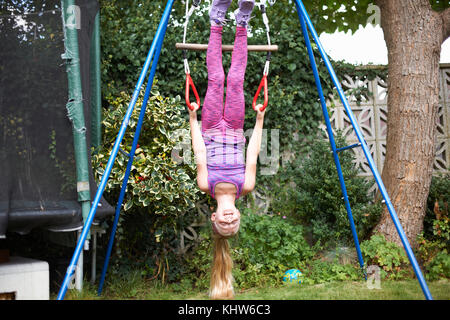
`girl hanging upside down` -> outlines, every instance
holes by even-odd
[[[261,105],[257,106],[256,124],[249,142],[245,162],[244,157],[245,138],[243,132],[245,112],[245,105],[243,87],[247,61],[247,25],[256,0],[238,0],[239,9],[235,14],[237,24],[231,64],[227,77],[227,87],[225,105],[223,105],[224,85],[225,77],[222,62],[222,29],[225,22],[226,11],[233,0],[214,0],[210,12],[211,28],[206,60],[208,73],[208,86],[201,115],[202,125],[200,130],[196,113],[200,106],[192,102],[193,110],[189,109],[192,143],[197,165],[197,182],[200,189],[213,197],[217,202],[217,207],[211,216],[213,235],[215,241],[210,293],[211,299],[233,299],[232,274],[232,262],[227,239],[233,236],[238,232],[240,223],[240,213],[234,204],[237,199],[252,191],[255,187],[256,165],[260,149],[264,115],[264,111],[260,111]]]

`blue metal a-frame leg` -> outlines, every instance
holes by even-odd
[[[131,150],[129,154],[129,159],[126,174],[124,178],[121,192],[119,202],[116,208],[114,223],[116,227],[129,175],[143,120],[158,61],[172,8],[175,0],[168,0],[145,62],[137,83],[134,92],[118,134],[97,191],[89,213],[75,249],[74,253],[57,297],[57,300],[63,300],[70,281],[73,275],[82,249],[95,215],[97,207],[105,189],[108,180],[123,138],[145,79],[150,66],[152,65],[149,77],[142,107]],[[105,262],[102,274],[102,285],[106,270],[116,228],[113,227],[112,234],[108,246],[108,253]],[[101,285],[98,292],[101,293]]]
[[[294,0],[296,5],[297,11],[308,52],[318,91],[327,128],[328,135],[332,149],[341,187],[356,248],[360,265],[364,271],[364,264],[362,257],[355,227],[349,203],[341,168],[339,163],[338,152],[354,147],[361,147],[364,153],[380,191],[384,199],[391,217],[394,223],[403,245],[426,299],[432,300],[432,297],[407,238],[405,234],[379,174],[375,165],[369,149],[364,139],[358,124],[349,105],[343,90],[326,53],[323,48],[306,10],[301,0]],[[337,149],[334,141],[333,134],[327,109],[313,52],[309,38],[308,28],[316,44],[327,69],[338,92],[339,96],[360,143],[347,147]]]

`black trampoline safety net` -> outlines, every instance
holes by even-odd
[[[82,226],[81,208],[77,200],[77,186],[72,126],[67,114],[68,84],[65,62],[61,56],[64,52],[64,36],[61,13],[61,2],[57,0],[15,0],[0,1],[0,210],[0,238],[5,236],[7,231],[26,233],[36,227],[44,227],[57,231],[76,229]],[[97,0],[81,0],[75,2],[81,13],[80,27],[78,32],[83,94],[84,115],[86,123],[90,123],[90,42],[95,16],[99,9]],[[112,209],[103,199],[99,215],[112,213]],[[90,185],[92,196],[96,193],[96,185],[91,171]],[[86,125],[88,148],[90,145],[90,125]]]

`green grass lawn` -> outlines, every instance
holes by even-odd
[[[244,290],[237,290],[235,300],[242,300],[424,300],[424,296],[417,280],[406,280],[404,281],[381,281],[381,289],[369,289],[365,282],[334,282],[312,285],[285,285],[277,287],[255,288]],[[144,282],[146,281],[126,281],[122,283],[106,284],[103,294],[100,298],[96,293],[97,288],[85,283],[83,291],[71,290],[67,291],[65,300],[89,300],[93,299],[110,300],[123,300],[127,299],[138,300],[208,300],[207,291],[188,290],[175,285],[163,286],[159,284]],[[427,282],[434,300],[450,300],[450,279]]]

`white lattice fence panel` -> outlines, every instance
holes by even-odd
[[[370,150],[375,163],[379,172],[382,172],[386,148],[387,112],[387,85],[383,80],[378,77],[371,81],[362,81],[346,76],[341,85],[345,93],[353,113]],[[434,172],[449,172],[450,156],[449,144],[450,136],[450,65],[441,65],[440,74],[440,87],[439,108],[437,122],[437,132],[436,155],[434,163]],[[341,129],[349,145],[359,142],[350,121],[339,98],[334,98],[331,103],[336,106],[330,110],[330,119],[334,130]],[[356,155],[355,165],[359,168],[361,176],[373,177],[369,165],[361,148],[354,148],[350,150]],[[362,87],[367,88],[372,95],[363,96],[359,104],[352,92]],[[325,129],[324,124],[320,128]]]
[[[434,170],[441,172],[448,172],[450,163],[450,148],[449,144],[450,138],[450,65],[442,65],[440,72],[440,82],[439,105],[437,124],[437,138],[436,155],[434,165]]]

